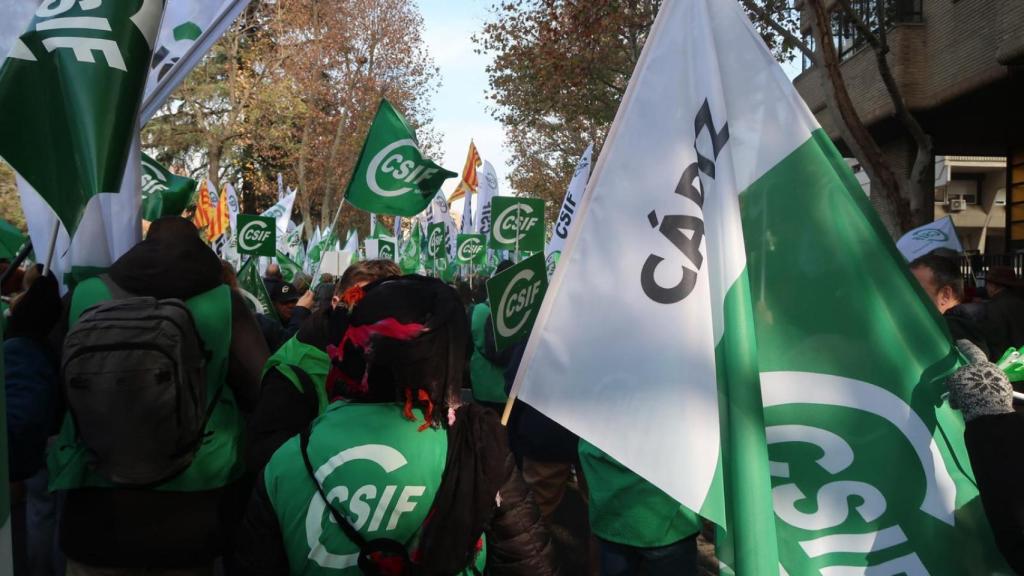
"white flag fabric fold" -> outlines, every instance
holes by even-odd
[[[286,235],[294,225],[291,222],[291,217],[296,196],[296,191],[290,191],[287,195],[270,208],[263,212],[261,216],[275,218],[278,237]]]
[[[249,0],[167,0],[163,18],[154,51],[153,58],[140,112],[140,122],[144,125],[164,103],[173,91],[231,25],[244,8],[249,4]]]
[[[959,253],[963,250],[951,217],[947,216],[943,218],[911,230],[901,237],[897,242],[897,247],[909,263],[910,262],[939,248],[945,248]]]
[[[499,194],[499,185],[497,176],[494,168],[489,161],[484,161],[483,168],[478,179],[479,184],[478,193],[476,215],[474,221],[477,232],[486,235],[490,232],[490,217],[491,199]]]
[[[551,237],[545,250],[548,272],[550,276],[559,258],[577,211],[584,195],[590,174],[593,145],[589,144],[581,156],[575,168],[574,173],[567,190],[557,218],[553,224]]]

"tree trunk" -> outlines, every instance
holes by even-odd
[[[208,147],[208,178],[212,183],[215,189],[219,190],[219,179],[220,163],[222,155],[223,143],[220,142],[211,143]]]
[[[896,238],[911,225],[909,206],[901,193],[901,183],[885,159],[881,150],[859,117],[845,84],[840,69],[841,63],[833,41],[829,19],[829,12],[824,8],[822,0],[808,0],[811,16],[811,25],[816,43],[817,60],[821,63],[826,81],[826,92],[831,110],[838,114],[838,123],[844,140],[861,163],[871,180],[872,194],[880,194],[880,214],[891,235]]]

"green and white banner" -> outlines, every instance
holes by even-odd
[[[301,266],[290,258],[288,255],[278,250],[275,255],[275,259],[279,266],[285,281],[290,283],[294,281],[296,276],[302,272]]]
[[[489,306],[492,312],[495,346],[499,351],[524,339],[529,335],[532,328],[548,285],[544,256],[538,253],[509,268],[488,280],[486,284]]]
[[[459,234],[457,240],[456,260],[458,264],[480,266],[485,263],[486,255],[486,237],[482,234]]]
[[[371,213],[407,216],[414,216],[425,209],[446,179],[458,175],[453,172],[447,171],[423,156],[413,130],[387,100],[382,100],[368,134],[345,196],[354,206]]]
[[[288,234],[292,213],[297,191],[292,191],[270,208],[263,212],[261,216],[275,219],[278,234],[283,237]]]
[[[142,174],[141,178],[142,210],[142,219],[153,221],[165,216],[180,216],[190,203],[197,188],[198,183],[193,179],[173,174],[158,162],[142,152]]]
[[[396,260],[396,240],[392,237],[383,235],[377,238],[378,242],[378,251],[377,256],[379,259]]]
[[[724,574],[1009,574],[992,540],[964,450],[962,420],[943,398],[944,380],[959,363],[939,315],[920,290],[850,170],[757,34],[739,3],[732,0],[670,0],[663,3],[600,156],[527,347],[515,386],[522,399],[606,452],[686,506],[724,527],[719,549]]]
[[[257,314],[264,314],[276,319],[277,315],[258,268],[258,258],[249,258],[239,271],[237,276],[240,294],[244,297],[251,311]]]
[[[426,256],[428,263],[442,259],[447,259],[448,255],[447,251],[448,235],[448,229],[444,222],[440,222],[427,225],[427,249]]]
[[[545,250],[547,268],[549,277],[553,274],[577,210],[585,192],[587,182],[590,174],[593,145],[591,144],[586,149],[577,164],[560,209],[559,215],[552,228],[552,234]]]
[[[490,215],[491,211],[491,200],[499,195],[499,185],[497,176],[494,168],[489,161],[484,161],[483,166],[483,170],[478,172],[479,176],[479,186],[475,222],[477,232],[489,237],[491,219]]]
[[[403,273],[410,274],[419,272],[423,267],[421,260],[421,228],[418,221],[414,220],[411,225],[409,238],[402,244],[401,255],[399,263]]]
[[[230,26],[245,7],[249,4],[249,0],[166,0],[166,7],[150,65],[151,71],[147,79],[140,117],[143,124],[162,106],[172,92]]]
[[[276,256],[276,226],[273,218],[243,214],[238,214],[239,233],[236,247],[239,254],[247,255],[270,256]]]
[[[493,197],[491,204],[491,213],[493,217],[489,238],[489,248],[518,251],[541,252],[544,248],[544,200],[504,196]]]

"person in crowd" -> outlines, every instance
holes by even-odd
[[[263,279],[268,294],[272,293],[276,287],[285,282],[282,271],[277,263],[271,262],[267,267],[264,274]]]
[[[331,395],[325,386],[330,363],[327,353],[329,345],[340,340],[348,326],[348,304],[366,284],[380,279],[401,276],[401,270],[391,260],[371,260],[358,262],[347,268],[339,282],[333,286],[333,295],[327,306],[313,314],[293,338],[284,343],[269,359],[263,370],[263,398],[251,418],[249,428],[248,463],[252,472],[262,469],[273,453],[289,438],[304,430],[313,419],[324,412]]]
[[[619,462],[587,442],[581,440],[579,444],[579,456],[589,495],[588,509],[591,532],[599,540],[601,575],[606,576],[624,576],[643,573],[649,576],[688,576],[697,574],[697,537],[701,529],[701,520],[697,515],[683,507],[665,493],[623,466]]]
[[[519,401],[514,404],[508,423],[508,432],[512,450],[519,460],[524,480],[529,485],[541,512],[546,521],[550,522],[563,499],[567,489],[577,489],[585,502],[588,497],[586,481],[579,465],[578,449],[579,437],[523,401]],[[525,341],[509,347],[509,363],[504,373],[506,394],[511,390],[525,349]]]
[[[910,265],[910,270],[945,320],[954,341],[961,339],[970,340],[987,354],[990,352],[985,333],[976,319],[963,304],[964,296],[964,284],[956,254],[952,252],[945,254],[938,251],[934,251],[916,259]]]
[[[332,403],[322,417],[275,452],[253,494],[238,539],[236,559],[242,574],[319,574],[323,566],[360,566],[363,572],[392,573],[454,574],[469,568],[497,576],[515,574],[538,576],[558,573],[552,541],[506,446],[504,433],[494,413],[476,405],[459,403],[469,337],[466,315],[454,290],[439,280],[416,276],[382,279],[354,292],[347,331],[331,348],[330,379],[345,400]]]
[[[294,278],[292,282],[298,292],[303,294],[310,289],[310,277],[305,274],[301,273],[297,273]]]
[[[21,291],[23,287],[23,276],[25,272],[20,268],[15,268],[9,272],[3,282],[0,292],[3,296],[9,296]],[[6,258],[0,258],[0,276],[7,272],[11,265],[10,260]]]
[[[47,490],[46,455],[47,440],[56,430],[59,393],[57,357],[48,338],[60,319],[61,303],[57,281],[53,274],[41,276],[42,265],[35,265],[25,277],[25,290],[12,306],[9,326],[3,342],[9,477],[12,487],[12,539],[16,552],[14,566],[15,574],[47,575],[59,573],[55,562],[56,498]]]
[[[970,362],[947,379],[950,405],[961,411],[965,422],[965,443],[983,506],[999,550],[1015,573],[1024,574],[1024,493],[1020,488],[1024,473],[1024,414],[1013,410],[1013,390],[1006,376],[998,367],[991,363],[983,352],[967,340],[958,340],[957,346]]]
[[[268,315],[262,314],[256,316],[268,347],[271,352],[275,351],[296,333],[309,316],[313,306],[313,295],[312,291],[307,291],[300,297],[299,292],[293,284],[282,282],[274,285],[274,289],[269,294],[276,313],[276,320]]]
[[[146,446],[167,444],[139,414],[169,405],[144,394],[142,387],[109,394],[110,386],[84,387],[100,374],[87,375],[76,383],[75,398],[67,397],[77,417],[66,416],[48,460],[51,489],[65,492],[59,537],[70,575],[172,573],[178,575],[211,574],[216,557],[224,555],[248,497],[239,481],[243,473],[244,414],[254,408],[259,398],[260,371],[268,356],[266,345],[243,297],[223,285],[223,269],[217,256],[200,239],[194,224],[176,216],[153,221],[146,238],[113,263],[106,276],[86,280],[75,287],[67,314],[68,334],[64,341],[64,391],[78,352],[89,352],[91,358],[125,358],[141,352],[135,347],[90,349],[81,346],[83,331],[97,316],[95,307],[140,305],[138,297],[184,300],[194,326],[175,325],[178,331],[195,334],[192,345],[203,347],[195,355],[204,357],[205,409],[202,421],[191,415],[189,421],[200,423],[191,461],[175,459],[186,467],[152,484],[135,485],[124,474],[118,451],[136,445],[147,460],[163,456]],[[115,378],[131,370],[132,378],[144,379],[146,365],[111,361],[102,368]],[[133,410],[110,412],[104,417],[89,408],[109,406],[111,402],[133,405]],[[94,338],[111,338],[115,332],[98,330]],[[161,372],[148,377],[165,378],[170,374]],[[82,419],[82,409],[89,410],[90,419]],[[175,359],[178,372],[187,366]],[[158,306],[152,299],[145,306]],[[138,322],[151,321],[138,315]]]
[[[233,290],[239,289],[239,286],[237,277],[237,273],[233,265],[229,261],[221,259],[222,273],[222,279],[223,283],[229,286]]]
[[[472,392],[474,400],[501,413],[508,398],[505,388],[504,372],[510,361],[510,349],[498,351],[495,344],[491,311],[486,301],[481,301],[471,308],[470,320],[473,349],[469,364]],[[495,275],[505,271],[514,264],[509,260],[504,260],[497,265]]]
[[[986,305],[986,316],[984,326],[991,345],[990,357],[997,360],[1011,347],[1017,348],[1024,345],[1024,300],[1017,291],[1024,284],[1009,266],[992,266],[985,277],[985,286],[990,300]]]

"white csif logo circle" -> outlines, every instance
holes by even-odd
[[[494,236],[501,244],[514,244],[523,238],[536,220],[532,218],[528,219],[521,217],[533,214],[533,209],[530,205],[523,203],[513,203],[497,216],[493,222]],[[509,237],[504,234],[509,228],[515,230],[516,235]],[[527,222],[527,226],[522,226],[524,221]]]
[[[422,159],[418,161],[410,159],[398,152],[400,148],[411,147],[419,158],[419,149],[414,139],[406,138],[387,145],[376,154],[369,163],[366,174],[366,184],[374,194],[384,197],[396,197],[412,191],[416,185],[437,173],[439,168],[430,167],[429,163]],[[385,173],[393,180],[400,183],[411,184],[408,186],[402,186],[392,189],[388,189],[381,185],[377,178]]]
[[[264,220],[254,220],[247,223],[239,232],[239,247],[247,251],[253,251],[258,249],[262,243],[268,239],[272,232],[269,225]]]
[[[458,255],[459,258],[468,261],[474,259],[479,253],[482,250],[483,246],[479,238],[467,238],[459,248]]]
[[[522,281],[527,283],[531,281],[534,275],[534,271],[529,269],[525,269],[516,274],[509,283],[499,302],[498,310],[496,316],[496,329],[500,335],[507,338],[515,335],[525,323],[530,314],[524,314],[522,318],[516,323],[511,326],[507,325],[509,321],[508,317],[507,304],[510,296],[516,293],[516,285]]]
[[[440,252],[442,243],[444,230],[441,228],[435,228],[432,232],[428,240],[428,254],[432,256],[436,255]]]

